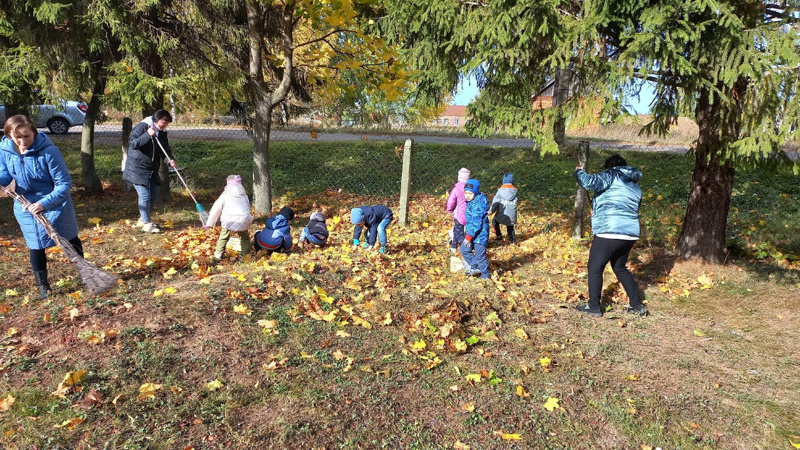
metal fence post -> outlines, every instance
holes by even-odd
[[[126,164],[129,141],[130,134],[132,130],[132,121],[129,117],[125,117],[122,122],[122,129],[121,144],[122,154],[121,169],[124,173],[125,166]],[[125,192],[129,192],[133,185],[130,182],[123,180],[123,187]]]
[[[401,182],[399,224],[405,227],[408,223],[408,216],[409,202],[411,166],[413,139],[409,138],[405,141],[403,156],[403,162]]]
[[[579,240],[583,238],[584,232],[584,213],[587,197],[587,193],[585,189],[576,183],[576,197],[574,207],[573,238],[575,240]],[[577,156],[579,165],[585,168],[587,167],[589,152],[589,141],[580,141],[577,150]]]

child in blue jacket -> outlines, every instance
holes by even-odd
[[[284,252],[288,253],[292,247],[292,237],[289,222],[294,218],[294,211],[289,207],[285,207],[280,210],[278,215],[268,218],[264,229],[255,233],[253,245],[254,253],[262,249],[267,250],[270,254],[273,252]]]
[[[299,248],[303,248],[306,242],[312,244],[319,246],[325,245],[329,236],[329,232],[326,223],[326,218],[321,212],[316,211],[311,214],[308,225],[302,231],[298,243]]]
[[[480,182],[475,179],[471,179],[466,182],[464,189],[464,194],[467,201],[465,215],[466,222],[465,227],[465,239],[461,247],[461,253],[467,268],[465,274],[469,276],[479,276],[485,279],[490,278],[489,265],[486,255],[486,246],[489,237],[488,204],[486,196],[480,192]]]
[[[355,225],[353,245],[355,249],[359,245],[362,228],[366,228],[365,235],[366,242],[362,243],[364,248],[373,250],[377,248],[377,243],[380,243],[380,253],[386,253],[388,244],[386,230],[393,218],[393,213],[388,207],[379,204],[372,206],[364,206],[352,209],[350,216],[351,222]]]

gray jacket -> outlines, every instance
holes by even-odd
[[[512,226],[516,224],[517,218],[516,210],[517,200],[517,190],[512,184],[503,184],[498,190],[495,196],[494,196],[491,208],[491,213],[496,213],[494,220],[495,221],[503,225]]]

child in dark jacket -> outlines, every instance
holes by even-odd
[[[466,221],[465,230],[465,239],[461,247],[461,253],[465,263],[467,276],[480,276],[485,279],[490,277],[489,264],[486,255],[486,246],[489,236],[489,225],[487,211],[487,198],[480,190],[480,182],[474,178],[466,181],[464,194],[467,202],[465,214]]]
[[[513,184],[513,175],[510,173],[506,173],[503,178],[503,182],[493,199],[490,213],[495,214],[492,222],[498,241],[503,239],[500,226],[505,224],[510,243],[516,243],[515,232],[514,228],[517,220],[516,205],[517,207],[517,190]]]
[[[292,247],[292,237],[289,222],[294,218],[294,211],[289,207],[285,207],[280,210],[278,215],[268,218],[264,229],[255,233],[253,245],[254,251],[257,252],[262,249],[267,250],[270,254],[273,252],[284,252],[288,253]]]
[[[377,248],[380,243],[380,253],[386,253],[388,242],[386,234],[386,229],[393,219],[393,213],[388,207],[379,204],[372,206],[364,206],[352,209],[350,217],[351,221],[355,226],[353,244],[355,249],[359,245],[362,228],[365,228],[365,241],[363,244],[363,248],[373,250]]]
[[[327,221],[321,212],[312,212],[308,225],[302,231],[298,241],[298,247],[303,248],[306,242],[319,246],[326,245],[329,234],[325,221]]]

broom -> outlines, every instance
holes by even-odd
[[[47,234],[58,246],[67,257],[76,267],[82,279],[85,286],[92,295],[101,295],[108,292],[118,285],[118,276],[105,272],[84,259],[76,251],[72,246],[69,241],[58,234],[48,219],[41,212],[33,215],[36,220],[44,229]],[[26,198],[8,187],[0,185],[4,192],[18,201],[27,209],[31,204]]]
[[[200,203],[196,200],[184,179],[176,167],[175,172],[182,183],[186,189],[192,199],[195,203],[196,209],[199,215],[202,225],[206,225],[209,218],[209,214]],[[157,138],[153,136],[153,140],[158,143],[158,145],[161,149],[165,157],[169,158],[163,146]]]

